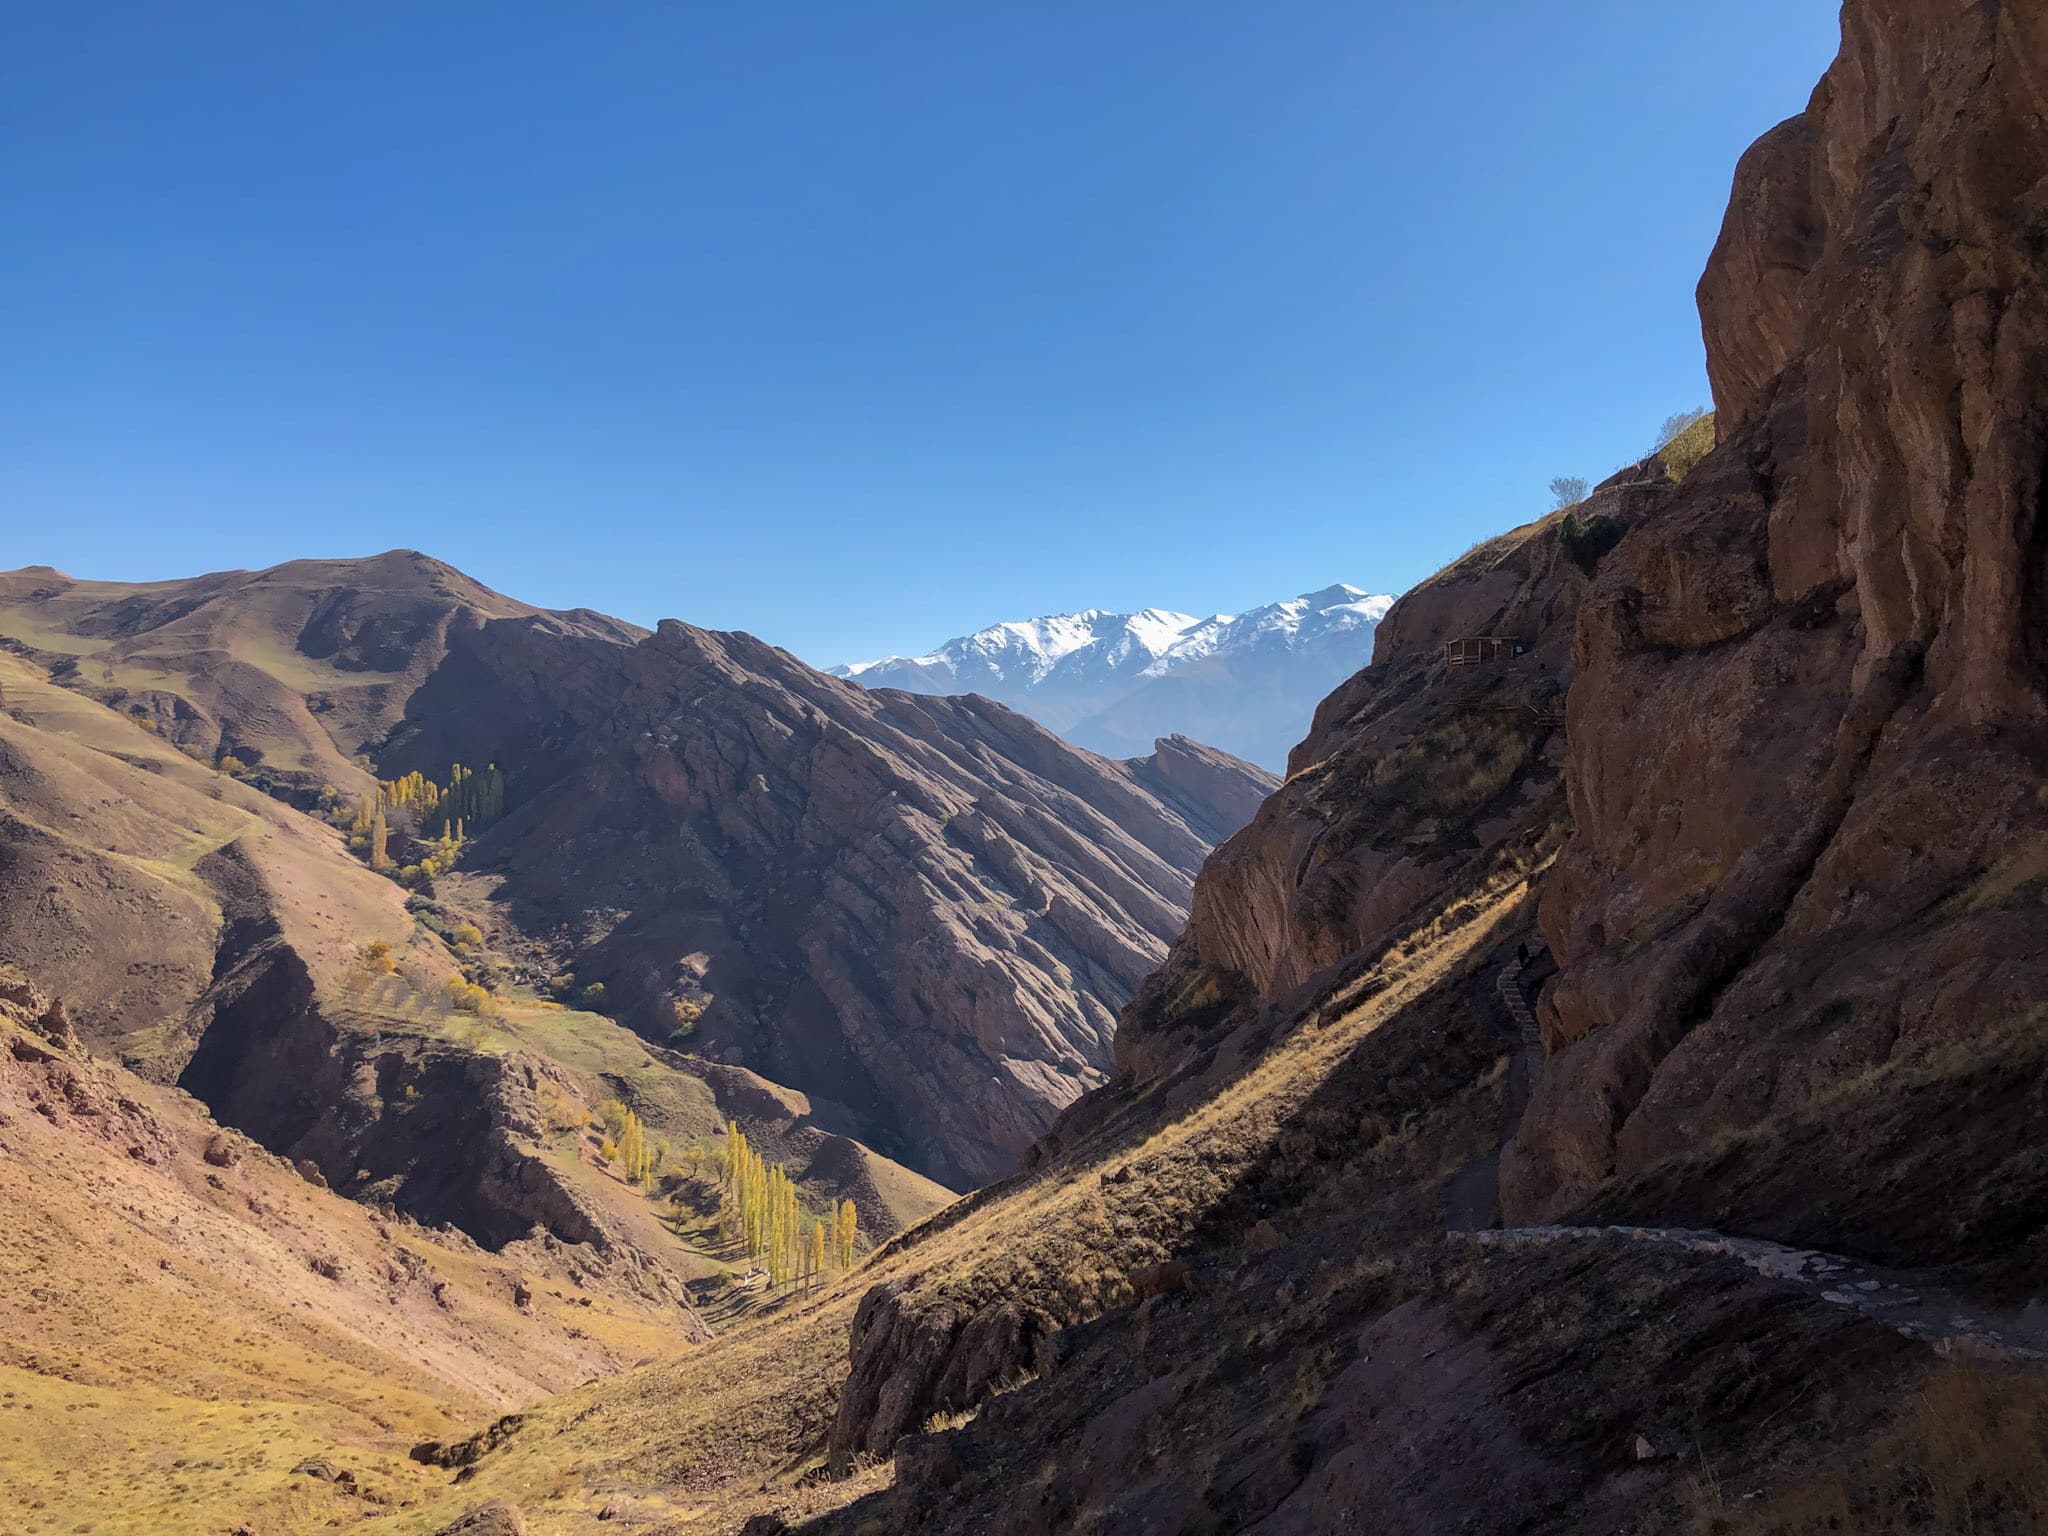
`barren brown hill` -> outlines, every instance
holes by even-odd
[[[540,1235],[572,1252],[591,1286],[672,1309],[678,1341],[706,1336],[685,1308],[693,1287],[728,1267],[605,1159],[594,1119],[609,1102],[629,1106],[677,1157],[736,1119],[802,1181],[812,1201],[856,1199],[867,1231],[880,1236],[944,1203],[948,1192],[815,1124],[801,1095],[745,1085],[744,1074],[653,1047],[607,1018],[505,987],[482,1013],[460,1006],[450,984],[491,964],[487,945],[459,955],[408,906],[406,891],[350,854],[340,832],[173,748],[144,723],[59,686],[21,658],[0,655],[0,960],[28,968],[65,1003],[85,1046],[155,1082],[186,1088],[216,1116],[340,1191],[498,1249]]]
[[[325,783],[355,793],[372,786],[360,756],[375,749],[399,718],[413,690],[442,661],[451,637],[490,619],[520,616],[568,634],[630,644],[645,632],[593,612],[546,613],[492,591],[452,567],[411,550],[357,560],[301,560],[258,572],[238,571],[149,583],[79,581],[45,566],[0,573],[0,645],[44,666],[58,680],[126,714],[151,722],[163,737],[212,761],[229,754],[250,766],[267,786],[305,801]]]
[[[604,987],[606,1008],[652,1040],[752,1070],[805,1094],[822,1130],[863,1139],[955,1187],[999,1176],[1067,1103],[1103,1076],[1116,1012],[1182,924],[1193,875],[1210,846],[1249,816],[1271,780],[1254,768],[1180,737],[1129,763],[1097,759],[987,701],[872,693],[822,675],[755,639],[665,623],[653,637],[591,612],[549,613],[506,599],[424,555],[398,551],[369,560],[311,562],[139,587],[77,582],[37,568],[0,577],[0,628],[26,663],[253,784],[304,804],[415,770],[445,780],[453,763],[502,766],[507,810],[443,884],[491,933],[525,982],[566,975]],[[202,952],[152,956],[196,975]]]
[[[1193,873],[1213,840],[1249,811],[1269,781],[1255,769],[1176,737],[1147,758],[1119,764],[1073,749],[1026,718],[980,698],[927,698],[833,680],[754,638],[669,623],[635,649],[562,641],[548,630],[520,621],[489,624],[463,640],[415,699],[382,759],[394,772],[460,755],[505,764],[516,803],[480,840],[475,861],[510,926],[540,939],[548,963],[605,986],[611,1009],[653,1039],[670,1039],[684,1010],[687,1048],[809,1093],[814,1113],[951,1185],[1000,1177],[1065,1104],[1103,1077],[1116,1012],[1183,922]]]

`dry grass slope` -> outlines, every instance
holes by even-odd
[[[1081,1323],[1132,1301],[1131,1271],[1172,1254],[1218,1213],[1247,1175],[1279,1180],[1303,1153],[1301,1120],[1330,1078],[1373,1032],[1472,967],[1523,909],[1528,887],[1518,878],[1486,891],[1360,978],[1351,1001],[1338,1000],[1324,1025],[1286,1038],[1225,1089],[1149,1133],[1096,1147],[890,1244],[865,1266],[816,1296],[726,1333],[704,1350],[544,1404],[509,1443],[480,1462],[476,1477],[420,1510],[374,1528],[414,1536],[489,1496],[509,1498],[550,1531],[597,1531],[596,1510],[630,1494],[674,1531],[722,1531],[765,1509],[815,1515],[886,1483],[886,1465],[844,1482],[820,1482],[824,1437],[836,1410],[854,1309],[869,1287],[894,1281],[925,1282],[930,1300],[968,1307],[999,1298],[1042,1309],[1060,1324]],[[1465,1094],[1433,1112],[1386,1122],[1362,1151],[1391,1187],[1430,1190],[1492,1135],[1499,1099],[1497,1060],[1475,1061]],[[1111,1164],[1138,1172],[1120,1181],[1104,1174]],[[1438,1219],[1426,1195],[1420,1221]]]

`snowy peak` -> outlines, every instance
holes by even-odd
[[[1087,664],[1119,669],[1136,656],[1141,664],[1168,653],[1181,636],[1201,622],[1191,615],[1154,608],[1127,615],[1094,609],[1021,621],[1006,621],[953,640],[922,656],[889,658],[830,669],[833,675],[858,679],[876,686],[916,687],[904,677],[953,679],[964,689],[987,691],[985,684],[1010,683],[1028,686],[1042,681],[1072,658],[1086,654]]]
[[[925,693],[982,693],[1018,708],[1082,745],[1119,755],[1150,749],[1148,732],[1189,735],[1269,766],[1283,761],[1287,747],[1305,731],[1315,701],[1370,659],[1372,633],[1394,599],[1339,583],[1238,614],[1193,615],[1157,607],[1127,614],[1096,609],[992,625],[914,657],[895,657],[831,668],[833,674],[869,685]]]

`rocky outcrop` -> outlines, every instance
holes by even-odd
[[[1124,1016],[1116,1040],[1116,1062],[1124,1084],[1143,1087],[1203,1058],[1235,1020],[1296,1014],[1302,997],[1332,991],[1341,977],[1490,870],[1528,866],[1548,852],[1562,818],[1562,697],[1572,675],[1572,620],[1599,558],[1674,490],[1654,459],[1620,473],[1570,516],[1554,515],[1483,544],[1396,602],[1378,628],[1373,663],[1325,699],[1289,762],[1289,777],[1242,830],[1218,847],[1197,878],[1188,929]],[[1446,642],[1482,636],[1504,643],[1480,665],[1448,666]],[[1589,528],[1603,531],[1591,552]]]
[[[467,1512],[439,1530],[435,1536],[524,1536],[528,1528],[521,1512],[517,1507],[503,1500],[493,1500]]]
[[[1842,52],[1801,117],[1770,133],[1746,158],[1699,298],[1718,413],[1719,447],[1605,563],[1578,616],[1567,766],[1574,831],[1542,900],[1541,927],[1563,968],[1540,1007],[1553,1062],[1503,1166],[1502,1198],[1511,1221],[1566,1212],[1602,1183],[1740,1133],[1751,1155],[1793,1121],[1901,1125],[1863,1102],[1913,1092],[1920,1123],[1938,1120],[1965,1067],[2019,1050],[2048,993],[2048,489],[2048,11],[1947,0],[1850,0]],[[1838,1202],[1873,1201],[1900,1149],[1871,1146],[1845,1158]],[[1712,1195],[1738,1230],[1771,1232],[1782,1205],[1724,1190]],[[2048,1222],[2039,1201],[1996,1225],[2005,1243]],[[1895,1261],[1984,1258],[1956,1236]],[[1948,1199],[1990,1198],[1994,1167],[1978,1162]]]
[[[81,1045],[62,1001],[47,994],[20,968],[0,962],[0,1127],[7,1125],[10,1109],[18,1109],[106,1142],[141,1163],[158,1165],[170,1155],[174,1142],[158,1118],[121,1086],[119,1080]]]
[[[297,1166],[323,1187],[400,1212],[428,1226],[451,1226],[492,1250],[535,1235],[588,1248],[588,1263],[635,1293],[681,1305],[683,1281],[656,1257],[617,1237],[600,1214],[543,1156],[544,1124],[536,1093],[545,1078],[565,1093],[573,1091],[555,1064],[533,1056],[472,1051],[453,1043],[338,1028],[327,1018],[301,959],[281,938],[271,933],[231,960],[210,999],[210,1018],[180,1082],[216,1115]]]
[[[828,1445],[832,1465],[843,1473],[857,1454],[886,1455],[902,1436],[914,1432],[936,1413],[977,1405],[996,1389],[1052,1367],[1057,1323],[1049,1315],[1011,1301],[994,1301],[970,1311],[953,1304],[915,1305],[916,1275],[871,1289],[862,1299],[850,1336],[851,1371],[840,1398]]]
[[[386,765],[392,771],[449,756],[500,762],[527,792],[482,842],[481,857],[504,872],[500,895],[528,932],[571,932],[575,974],[605,984],[608,1009],[659,1041],[673,1034],[679,1004],[692,1014],[687,1048],[806,1092],[818,1117],[955,1188],[1001,1176],[1062,1107],[1104,1076],[1115,1015],[1182,925],[1194,873],[1213,838],[1246,813],[1270,781],[1256,770],[1189,742],[1163,741],[1152,757],[1118,764],[1076,750],[1026,718],[983,699],[918,697],[830,679],[749,636],[702,631],[670,621],[638,648],[570,642],[529,621],[485,625],[420,692]]]
[[[1133,759],[1128,764],[1135,778],[1179,812],[1197,832],[1212,842],[1220,842],[1250,821],[1265,798],[1279,786],[1277,778],[1251,768],[1244,760],[1179,734],[1158,738],[1151,756]]]

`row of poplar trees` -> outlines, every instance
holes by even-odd
[[[666,1147],[658,1148],[647,1140],[644,1124],[631,1109],[613,1100],[604,1105],[603,1114],[622,1174],[630,1184],[650,1184],[664,1159]]]
[[[818,1285],[830,1271],[851,1268],[855,1255],[858,1215],[852,1200],[845,1200],[834,1206],[828,1221],[813,1218],[799,1206],[795,1184],[779,1165],[770,1165],[752,1148],[736,1124],[728,1122],[720,1159],[721,1197],[720,1226],[726,1235],[744,1243],[748,1257],[762,1259],[772,1284]]]
[[[467,827],[491,820],[503,813],[505,780],[494,763],[481,773],[453,764],[448,785],[443,787],[416,770],[392,781],[380,781],[376,796],[362,796],[350,829],[366,841],[368,859],[374,869],[388,868],[389,812],[404,810],[424,841],[437,839],[441,846],[429,852],[439,865],[428,872],[437,875],[453,864],[453,855],[464,839]]]

